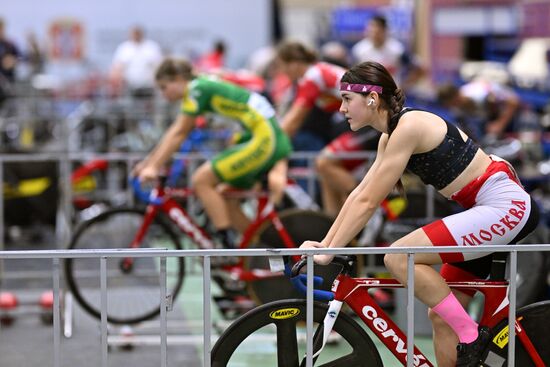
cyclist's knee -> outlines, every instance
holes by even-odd
[[[328,167],[333,164],[330,159],[322,154],[316,158],[315,163],[316,169],[319,174],[322,174],[326,172]]]
[[[217,179],[213,172],[210,168],[203,165],[196,170],[191,179],[191,183],[193,187],[198,188],[207,186],[212,187],[217,184]]]
[[[387,269],[393,274],[402,273],[403,270],[406,269],[407,263],[406,255],[404,254],[397,254],[390,253],[392,254],[385,254],[384,259],[384,263]]]

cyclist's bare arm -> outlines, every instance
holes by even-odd
[[[358,185],[350,194],[343,206],[333,225],[325,237],[322,244],[329,245],[343,218],[349,210],[351,204],[372,179],[379,166],[384,154],[388,140],[388,134],[382,134],[379,140],[376,157],[375,160],[369,169],[366,174]]]
[[[195,117],[187,115],[180,114],[165,133],[162,139],[144,161],[136,167],[135,174],[139,176],[140,180],[145,181],[149,181],[155,179],[159,168],[171,158],[174,153],[178,150],[184,140],[195,126]]]
[[[341,211],[326,238],[321,242],[323,247],[344,247],[355,237],[366,224],[385,197],[392,191],[396,183],[402,175],[410,158],[419,142],[420,138],[414,124],[404,123],[398,125],[392,135],[392,140],[388,139],[384,154],[375,168],[367,183],[361,185],[349,196],[344,205],[345,210]],[[332,256],[315,256],[315,262],[324,264],[330,262]],[[312,243],[303,243],[308,247],[320,247],[319,245]]]
[[[290,109],[285,115],[282,120],[281,125],[283,130],[289,137],[293,137],[298,131],[302,125],[306,117],[310,110],[311,109],[300,104],[294,103]]]
[[[278,205],[283,198],[287,182],[288,164],[287,159],[281,159],[275,164],[268,174],[268,185],[270,196],[271,201]]]

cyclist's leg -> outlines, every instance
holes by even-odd
[[[429,308],[429,317],[432,323],[433,331],[434,350],[438,366],[454,366],[456,362],[456,354],[455,347],[459,342],[458,337],[449,325],[435,312]],[[488,255],[480,258],[460,263],[450,264],[443,264],[441,268],[440,273],[447,282],[460,281],[467,281],[477,279],[484,279],[489,275],[493,256]],[[476,291],[470,290],[466,290],[460,291],[453,288],[453,292],[462,306],[467,309]]]
[[[430,307],[429,312],[429,317],[432,323],[433,337],[434,351],[438,367],[453,367],[456,363],[456,346],[459,342],[458,336],[450,326],[435,312]],[[466,309],[472,300],[472,296],[456,290],[451,290],[462,306]]]
[[[235,228],[239,233],[243,233],[250,224],[251,223],[250,219],[246,216],[242,210],[241,205],[242,203],[240,199],[232,198],[226,198],[227,207],[230,214],[231,224],[232,228]]]
[[[418,253],[415,257],[414,273],[415,279],[414,288],[416,297],[440,316],[449,326],[458,337],[459,342],[478,349],[478,344],[484,346],[488,340],[486,330],[481,334],[483,338],[478,341],[478,325],[468,314],[458,298],[452,293],[445,280],[431,265],[440,264],[444,254]],[[423,227],[412,232],[395,242],[391,247],[424,247],[440,245],[453,245],[447,240],[441,243],[433,241],[434,236],[430,237]],[[393,275],[405,285],[407,282],[407,254],[386,254],[384,260],[387,268]],[[453,358],[453,354],[449,351],[448,358]],[[461,215],[464,220],[464,212],[454,216]],[[458,354],[454,352],[455,360]]]
[[[221,181],[215,173],[210,162],[205,162],[196,170],[192,178],[192,184],[196,194],[204,207],[207,214],[211,220],[216,230],[220,230],[229,228],[231,224],[230,218],[225,200],[220,192],[216,188]]]

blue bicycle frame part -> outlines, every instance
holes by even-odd
[[[289,276],[291,282],[295,288],[304,294],[308,293],[307,292],[307,275],[298,273],[301,268],[307,263],[307,259],[302,259],[292,267],[290,265],[288,261],[285,261],[285,269],[284,271],[285,275]],[[313,289],[313,296],[315,300],[324,301],[330,301],[334,299],[334,294],[331,292],[317,289]],[[314,276],[313,279],[314,287],[319,286],[324,283],[324,279],[319,276]]]

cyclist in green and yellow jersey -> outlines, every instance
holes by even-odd
[[[154,149],[145,159],[136,166],[134,173],[142,182],[155,180],[159,176],[159,171],[178,149],[195,126],[197,116],[210,113],[230,118],[240,124],[243,131],[239,141],[200,166],[193,174],[192,184],[208,215],[221,238],[224,245],[231,248],[235,243],[231,243],[231,228],[239,226],[232,221],[226,201],[216,187],[221,183],[226,183],[234,187],[246,189],[250,188],[282,158],[287,157],[291,152],[291,145],[288,138],[281,129],[275,117],[274,109],[267,99],[260,95],[238,86],[213,77],[195,75],[190,63],[184,60],[166,59],[158,68],[156,74],[156,82],[164,97],[171,102],[182,101],[180,113]]]

